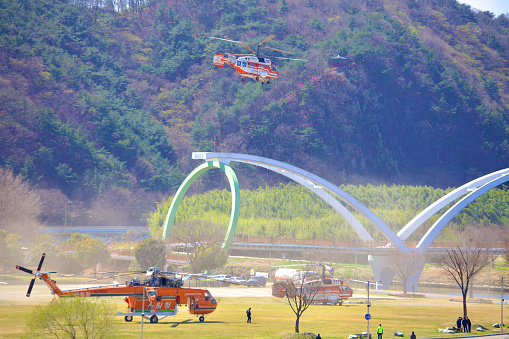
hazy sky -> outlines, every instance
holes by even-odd
[[[509,13],[509,0],[457,0],[460,2],[465,3],[469,5],[473,8],[485,11],[489,11],[497,15]]]

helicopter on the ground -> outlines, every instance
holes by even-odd
[[[300,286],[302,282],[302,288],[309,286],[314,286],[318,283],[321,283],[318,291],[314,297],[313,303],[327,305],[327,304],[342,305],[343,301],[349,299],[353,294],[353,290],[341,279],[333,277],[328,277],[324,274],[326,269],[333,273],[333,269],[331,267],[322,264],[322,275],[320,276],[317,272],[311,271],[305,271],[298,269],[278,269],[275,276],[276,280],[273,285],[272,290],[272,295],[280,298],[285,297],[286,293],[284,282],[289,282]]]
[[[215,54],[213,58],[213,64],[219,67],[223,67],[226,64],[234,68],[241,77],[244,82],[246,77],[254,79],[256,81],[261,81],[263,85],[266,80],[269,85],[271,79],[276,79],[279,75],[279,70],[268,57],[263,57],[260,53],[260,48],[268,49],[284,53],[294,54],[294,53],[262,45],[275,38],[275,34],[271,34],[257,45],[257,51],[255,52],[253,48],[244,42],[214,37],[210,37],[214,39],[236,43],[241,45],[253,53],[254,54],[237,54],[233,53],[221,54]],[[273,58],[291,60],[308,61],[304,59],[297,59],[278,57]]]
[[[126,312],[119,312],[114,315],[123,316],[126,322],[131,322],[134,316],[143,316],[152,323],[157,323],[159,319],[176,315],[178,310],[177,306],[184,305],[188,306],[189,313],[198,316],[200,322],[204,322],[204,315],[214,312],[217,306],[217,301],[212,296],[208,290],[182,287],[183,283],[182,279],[176,277],[168,277],[167,275],[177,275],[172,272],[162,272],[156,267],[149,268],[146,273],[149,278],[141,280],[138,276],[133,279],[122,284],[117,284],[86,288],[63,290],[57,287],[56,282],[49,277],[50,272],[40,271],[46,255],[43,253],[36,272],[18,265],[15,268],[34,276],[30,283],[26,296],[29,297],[37,277],[46,282],[52,293],[60,297],[109,297],[118,296],[123,297],[128,305]]]

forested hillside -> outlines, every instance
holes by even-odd
[[[302,239],[318,239],[361,240],[344,218],[310,190],[299,185],[289,184],[250,190],[240,190],[241,201],[240,214],[236,233],[258,237],[294,237]],[[344,191],[357,198],[384,221],[396,233],[421,211],[443,196],[451,191],[422,186],[362,186],[340,186]],[[509,223],[509,191],[494,189],[483,195],[460,212],[440,234],[439,240],[455,240],[469,227],[481,227],[486,234],[504,229]],[[229,225],[231,206],[231,193],[226,190],[214,190],[202,195],[196,195],[184,198],[178,208],[175,221],[176,226],[183,221],[200,220],[207,220],[220,225]],[[149,218],[149,224],[152,234],[160,235],[172,200],[167,198]],[[412,234],[409,240],[418,241],[445,210],[451,208],[454,203],[432,217]],[[355,216],[377,240],[385,239],[369,221],[353,210]]]
[[[507,167],[509,152],[508,96],[509,56],[509,18],[485,12],[476,13],[453,0],[139,0],[0,0],[0,165],[20,173],[59,205],[68,200],[76,202],[69,208],[93,209],[112,208],[129,214],[122,222],[136,222],[162,196],[172,192],[198,163],[191,161],[191,151],[238,152],[264,156],[294,164],[338,184],[393,184],[428,185],[441,188],[457,186],[480,175]],[[291,52],[309,62],[277,60],[282,75],[268,86],[249,80],[243,83],[232,68],[217,68],[211,64],[214,53],[246,53],[242,46],[208,38],[214,36],[243,41],[255,45],[272,32],[278,36],[266,45]],[[252,188],[282,180],[245,166],[238,166],[242,186]],[[338,53],[350,59],[346,69],[330,68],[327,58]],[[217,187],[217,174],[202,181],[198,190]],[[46,220],[59,220],[58,213],[46,208]],[[96,219],[102,212],[91,213]]]

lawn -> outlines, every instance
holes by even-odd
[[[190,315],[182,308],[177,316],[164,319],[155,325],[145,321],[143,326],[145,338],[165,338],[170,337],[191,338],[276,338],[278,333],[294,331],[295,316],[288,305],[282,303],[282,299],[271,297],[220,297],[219,307],[215,312],[207,316],[204,323],[199,323],[197,318]],[[407,339],[414,330],[419,339],[449,336],[453,337],[458,335],[446,335],[438,333],[436,329],[453,325],[458,316],[462,314],[461,303],[450,301],[446,298],[391,298],[383,293],[377,293],[371,297],[372,306],[371,311],[370,332],[374,335],[378,324],[382,323],[385,330],[384,339],[396,338],[394,332],[399,331],[404,333]],[[331,306],[315,305],[306,311],[301,319],[300,332],[320,333],[323,338],[342,338],[347,339],[349,334],[366,331],[367,323],[364,317],[368,306],[356,302],[366,300],[361,293],[356,295],[360,298],[352,298],[349,303],[342,306]],[[37,284],[30,299],[25,297],[25,286],[4,286],[0,288],[0,338],[20,338],[24,333],[25,317],[35,305],[47,303],[51,300],[46,287]],[[491,324],[500,322],[500,304],[479,304],[471,303],[468,312],[473,324],[481,324],[492,329]],[[126,323],[120,316],[117,321],[118,333],[114,338],[134,338],[141,336],[141,318],[136,318],[132,323]],[[118,311],[123,311],[126,303],[113,297],[110,301],[118,306]],[[252,323],[247,325],[245,312],[248,307],[252,308]],[[498,329],[490,333],[500,333]]]

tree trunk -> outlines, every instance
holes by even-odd
[[[463,297],[463,317],[466,317],[467,315],[467,291],[463,291],[462,293]]]
[[[408,290],[407,292],[407,286],[408,278],[403,278],[405,279],[402,279],[403,286],[403,290],[404,294],[407,294]]]
[[[298,333],[299,333],[299,320],[300,316],[297,315],[295,326],[295,332]]]

